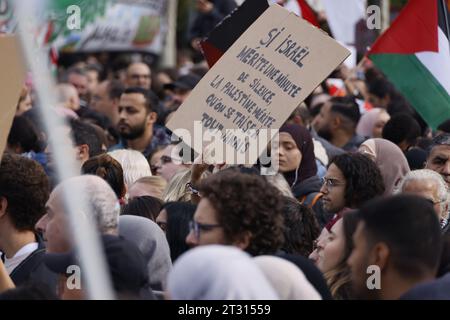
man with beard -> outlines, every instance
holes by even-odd
[[[353,237],[354,248],[347,262],[350,267],[353,292],[356,297],[362,299],[375,299],[388,300],[397,299],[428,298],[427,294],[423,295],[414,288],[418,285],[426,283],[434,279],[439,265],[442,243],[439,221],[431,203],[421,197],[410,195],[398,195],[393,197],[371,201],[362,206],[358,213],[359,219],[358,225]]]
[[[445,133],[435,137],[432,142],[429,148],[429,152],[425,168],[430,169],[438,173],[442,176],[448,187],[450,187],[450,134]]]
[[[321,109],[319,114],[315,119],[313,123],[313,128],[317,131],[318,135],[327,140],[335,146],[341,148],[346,151],[356,151],[361,143],[366,139],[356,134],[356,127],[360,118],[360,113],[358,105],[353,98],[347,97],[334,97],[324,104]]]
[[[150,91],[137,87],[133,87],[125,90],[120,98],[119,105],[119,121],[117,126],[121,139],[118,145],[112,147],[111,150],[122,149],[127,148],[136,150],[142,152],[146,158],[158,147],[170,144],[170,138],[163,128],[154,126],[157,119],[156,109],[158,106],[158,98]]]

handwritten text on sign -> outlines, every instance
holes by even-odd
[[[290,114],[349,54],[348,50],[318,29],[291,13],[277,5],[273,5],[266,10],[229,49],[203,78],[167,125],[173,131],[181,127],[193,133],[194,121],[201,121],[204,129],[220,130],[222,142],[232,146],[236,152],[246,153],[252,140],[256,139],[261,129],[279,128]],[[238,129],[246,135],[237,136],[234,129]],[[189,141],[185,141],[197,151],[202,152]],[[259,156],[250,155],[253,162]]]

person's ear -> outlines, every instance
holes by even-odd
[[[119,98],[113,98],[112,100],[111,98],[112,106],[113,108],[117,110],[117,114],[118,112],[118,108],[120,100]]]
[[[251,235],[250,231],[246,231],[234,241],[233,245],[243,250],[245,250],[249,247],[251,239]]]
[[[293,119],[292,118],[293,123],[303,126],[305,126],[305,124],[301,116],[299,115],[295,115]]]
[[[331,123],[333,129],[334,128],[339,128],[341,126],[342,122],[342,120],[340,116],[338,115],[334,117]]]
[[[387,93],[382,99],[381,97],[382,105],[386,108],[387,108],[391,101],[390,97]]]
[[[77,107],[76,102],[77,104],[76,99],[76,98],[72,96],[72,97],[69,98],[69,103],[68,101],[69,107],[69,109],[73,110],[77,110],[78,105]]]
[[[89,147],[87,144],[83,144],[77,147],[78,150],[77,155],[77,159],[83,162],[89,159]]]
[[[380,269],[382,271],[386,269],[389,263],[390,254],[390,250],[388,246],[383,242],[381,242],[374,245],[369,255],[369,265],[377,265]]]
[[[147,120],[148,124],[154,124],[157,120],[157,113],[155,112],[150,112],[147,117]]]
[[[1,219],[4,215],[5,216],[7,210],[8,202],[6,198],[4,197],[0,197],[0,217]]]

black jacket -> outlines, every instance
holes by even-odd
[[[237,7],[235,0],[217,0],[211,1],[214,5],[214,9],[210,12],[205,14],[200,12],[195,19],[190,30],[190,34],[189,36],[190,40],[197,38],[202,38],[204,37],[215,28],[216,25],[220,22],[230,13]]]
[[[10,276],[15,285],[18,286],[24,284],[31,283],[49,286],[47,287],[55,293],[57,282],[57,275],[49,270],[44,263],[43,259],[45,252],[45,246],[43,241],[37,234],[36,237],[38,244],[38,248],[34,251],[14,269]],[[2,255],[2,261],[4,258]]]
[[[450,272],[442,277],[429,282],[423,283],[416,286],[401,296],[399,300],[450,300]]]
[[[320,189],[322,185],[321,180],[316,176],[308,178],[301,182],[297,184],[293,187],[292,191],[294,195],[299,201],[305,205],[309,206],[313,210],[321,228],[322,228],[330,221],[334,214],[328,212],[324,209],[321,197],[319,196],[318,200],[311,206],[314,199],[319,193]]]

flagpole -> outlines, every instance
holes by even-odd
[[[444,17],[446,28],[447,38],[450,45],[450,28],[448,16],[448,10],[447,6],[445,2],[445,0],[441,0],[440,3],[441,4]]]
[[[63,120],[55,116],[53,109],[56,103],[54,83],[46,64],[47,56],[42,48],[38,47],[34,36],[38,25],[34,15],[38,1],[31,2],[27,0],[18,0],[14,1],[18,24],[17,36],[22,49],[24,60],[32,74],[38,99],[40,103],[39,109],[46,128],[48,132],[49,144],[52,148],[58,180],[61,181],[79,175],[75,162],[75,154],[64,139],[64,137],[58,129],[64,126]],[[63,203],[67,209],[68,217],[74,242],[80,257],[80,261],[86,286],[87,298],[98,300],[111,300],[115,298],[111,283],[106,261],[97,232],[92,224],[85,217],[94,214],[88,213],[91,209],[83,196],[86,191],[81,189],[79,185],[74,185],[72,189],[62,188]]]

